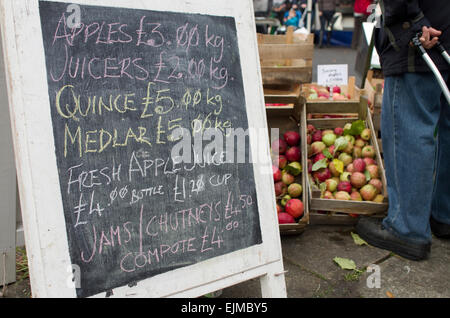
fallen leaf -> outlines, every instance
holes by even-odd
[[[333,260],[343,269],[354,270],[356,269],[356,265],[354,261],[349,259],[337,257],[336,256]]]
[[[351,234],[353,238],[355,244],[360,245],[368,245],[368,243],[361,238],[358,234],[351,232]]]

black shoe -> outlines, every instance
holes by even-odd
[[[431,244],[417,244],[406,241],[398,237],[386,229],[382,224],[382,219],[366,217],[359,220],[356,226],[356,230],[359,236],[369,244],[382,249],[388,250],[408,259],[416,261],[428,258]]]
[[[440,238],[450,239],[450,225],[436,221],[432,216],[430,219],[431,232],[437,237]]]

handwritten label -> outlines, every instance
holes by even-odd
[[[65,3],[39,1],[46,59],[47,77],[56,155],[71,261],[80,268],[80,288],[76,289],[79,297],[90,296],[145,279],[152,276],[262,243],[252,163],[233,164],[225,161],[226,153],[217,152],[207,157],[192,143],[192,162],[180,162],[171,156],[171,151],[178,140],[173,134],[178,128],[184,128],[194,136],[212,129],[223,134],[230,128],[248,129],[242,73],[234,18],[226,17],[80,5],[78,24],[72,28],[67,24],[70,14]]]
[[[318,65],[317,70],[318,68],[318,84],[323,86],[340,85],[348,85],[348,64],[337,64],[335,65]]]

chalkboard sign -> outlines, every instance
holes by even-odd
[[[100,295],[113,296],[140,286],[147,288],[140,296],[170,295],[207,284],[222,277],[210,272],[198,281],[177,282],[173,288],[161,287],[162,292],[149,291],[150,282],[158,282],[167,272],[185,276],[186,271],[200,269],[206,264],[212,268],[225,266],[236,256],[247,255],[251,262],[237,261],[236,267],[224,271],[229,278],[246,269],[259,268],[259,277],[265,264],[280,262],[279,239],[272,231],[275,227],[271,176],[258,170],[251,159],[254,143],[247,132],[251,126],[266,129],[264,120],[256,126],[253,121],[265,119],[260,90],[246,84],[243,56],[252,55],[242,51],[242,16],[233,13],[239,7],[223,4],[204,9],[204,0],[188,4],[174,0],[172,11],[168,11],[162,0],[133,6],[126,1],[81,1],[77,3],[27,0],[25,5],[14,8],[11,4],[2,9],[6,16],[9,9],[16,15],[26,15],[35,31],[40,29],[42,36],[32,44],[42,51],[38,65],[41,84],[34,91],[43,98],[21,107],[39,107],[31,112],[44,117],[49,126],[43,129],[45,147],[35,157],[32,150],[25,155],[33,160],[50,159],[38,162],[44,171],[56,168],[46,176],[34,177],[39,172],[30,172],[34,188],[48,178],[48,189],[34,189],[34,198],[43,193],[41,199],[52,195],[59,199],[57,203],[47,202],[56,220],[46,225],[48,234],[38,227],[35,234],[43,241],[60,235],[64,242],[55,243],[66,253],[59,257],[75,278],[71,296],[82,297]],[[29,118],[32,123],[27,133],[33,148],[39,134],[37,119]],[[258,94],[256,105],[262,107],[249,114],[249,90]],[[29,224],[42,222],[35,206]],[[270,202],[267,214],[271,216],[265,221],[261,207],[264,202]],[[277,250],[271,257],[260,251],[274,246]],[[253,17],[252,7],[245,1],[246,15]],[[22,192],[26,192],[26,174],[22,172]],[[257,57],[255,34],[250,37]],[[47,261],[42,256],[39,264],[45,268]],[[17,39],[17,45],[31,45]],[[29,169],[39,169],[35,161]],[[261,186],[258,181],[264,180],[269,184]],[[51,294],[50,286],[42,289]],[[25,140],[15,141],[20,147]],[[37,90],[45,87],[47,94]]]

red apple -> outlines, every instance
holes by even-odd
[[[313,133],[312,137],[312,141],[314,142],[318,141],[322,141],[322,132],[321,130],[317,130]]]
[[[284,154],[287,149],[287,143],[282,139],[277,139],[272,142],[272,151],[276,154]]]
[[[278,204],[276,204],[276,207],[277,213],[282,213],[283,212],[283,208]]]
[[[281,171],[277,166],[273,165],[272,167],[273,171],[273,174],[274,182],[276,182],[280,181],[282,176]]]
[[[292,184],[295,180],[294,176],[286,172],[282,172],[282,182],[286,184],[287,185],[288,185]]]
[[[300,140],[300,136],[298,132],[294,131],[288,131],[283,135],[286,142],[289,146],[295,146],[299,145]]]
[[[348,193],[351,193],[352,187],[350,182],[346,181],[341,181],[338,185],[337,190],[340,191],[344,191]]]
[[[366,178],[363,172],[355,172],[351,174],[350,180],[351,184],[355,187],[357,188],[361,188],[362,187],[366,184]]]
[[[331,174],[328,168],[323,168],[318,170],[313,173],[313,178],[318,180],[320,182],[325,182],[326,180],[331,178]]]
[[[286,166],[288,162],[287,159],[285,155],[279,155],[275,163],[276,164],[277,162],[280,169],[284,169]]]
[[[360,147],[356,146],[354,146],[352,154],[353,158],[361,158],[362,156],[362,149]]]
[[[374,158],[375,156],[375,151],[373,146],[369,145],[368,145],[363,148],[362,149],[362,155],[363,157]]]
[[[293,183],[289,185],[288,189],[288,193],[292,198],[296,198],[300,196],[302,193],[303,188],[302,187],[300,184],[296,183]]]
[[[366,167],[366,164],[363,159],[359,158],[358,158],[353,161],[354,171],[363,173]]]
[[[340,200],[350,200],[351,198],[349,193],[345,191],[338,191],[335,195],[335,199]]]
[[[364,159],[363,157],[363,159],[366,164],[366,166],[373,165],[377,165],[376,161],[372,158],[365,157]]]
[[[311,144],[311,154],[309,155],[314,155],[322,152],[326,147],[326,145],[321,141],[316,141]]]
[[[304,210],[304,206],[301,200],[297,199],[292,199],[288,201],[285,207],[286,212],[290,214],[292,217],[297,218],[301,217],[303,214]]]
[[[327,158],[326,157],[323,153],[318,153],[318,154],[314,156],[313,161],[313,163],[317,163],[316,162]]]
[[[361,138],[366,141],[368,141],[370,139],[371,135],[371,130],[369,128],[365,128],[361,133]]]
[[[338,184],[338,182],[334,179],[328,179],[326,180],[325,181],[327,190],[331,192],[332,192],[336,191]]]
[[[334,156],[335,146],[336,145],[332,145],[328,147],[328,150],[332,156]]]
[[[277,197],[283,196],[287,194],[287,185],[283,182],[280,181],[276,182],[274,186],[275,188],[275,193]]]
[[[299,147],[295,146],[293,146],[286,151],[285,155],[288,161],[292,162],[295,161],[299,161],[301,158],[301,152]]]
[[[358,147],[360,147],[362,149],[366,144],[366,143],[363,139],[359,138],[356,138],[355,142],[355,146]]]
[[[295,223],[295,219],[289,214],[285,212],[280,212],[282,213],[278,213],[278,220],[279,224],[286,224]]]
[[[308,124],[307,127],[307,132],[310,134],[314,133],[316,130],[316,129],[312,124]]]
[[[355,172],[354,164],[352,163],[351,163],[346,167],[346,171],[347,171],[351,173]]]
[[[368,165],[366,168],[366,169],[369,173],[371,178],[374,179],[380,178],[379,177],[379,169],[377,165]]]
[[[362,201],[362,198],[359,192],[352,192],[350,195],[351,200],[356,201]]]
[[[342,136],[343,132],[343,128],[341,127],[337,127],[334,129],[334,133],[338,136]]]
[[[374,178],[369,181],[369,184],[373,185],[377,190],[378,193],[381,193],[382,191],[382,181],[380,179]]]
[[[334,199],[334,197],[333,193],[327,190],[328,191],[325,191],[323,195],[323,199]]]
[[[340,94],[341,92],[341,88],[338,86],[334,86],[332,92],[335,93]]]
[[[370,184],[367,184],[361,188],[360,193],[362,197],[365,201],[371,201],[375,198],[377,194],[377,190],[374,186]]]

